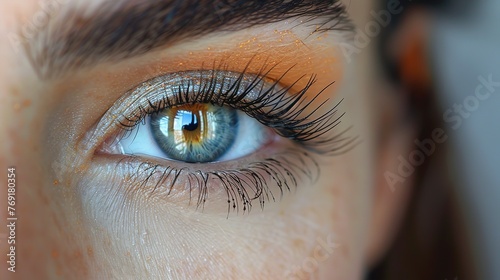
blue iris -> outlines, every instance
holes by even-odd
[[[236,110],[230,108],[211,105],[209,104],[193,104],[163,109],[163,110],[151,115],[151,128],[154,140],[167,157],[176,160],[193,163],[201,163],[217,161],[221,157],[230,149],[236,139],[238,127],[238,115]]]

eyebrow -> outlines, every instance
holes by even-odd
[[[300,19],[300,24],[310,24],[315,26],[314,32],[324,32],[334,30],[350,31],[354,30],[344,7],[339,0],[262,0],[258,1],[238,0],[231,1],[223,0],[200,0],[144,1],[124,0],[117,3],[108,0],[91,12],[75,9],[67,11],[55,18],[29,42],[25,46],[25,50],[38,75],[43,78],[50,78],[75,69],[82,68],[104,62],[112,62],[144,54],[148,52],[183,40],[192,39],[215,32],[236,31],[256,26],[294,19]]]

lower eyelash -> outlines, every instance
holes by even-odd
[[[291,148],[279,154],[250,164],[241,169],[208,171],[193,170],[188,167],[178,169],[149,162],[142,162],[135,169],[130,179],[131,185],[136,185],[141,189],[151,187],[149,197],[155,196],[168,197],[171,193],[173,188],[181,179],[186,181],[190,199],[188,204],[192,204],[193,192],[197,190],[196,209],[203,209],[212,185],[217,186],[212,189],[224,188],[227,196],[228,216],[232,212],[238,212],[248,213],[252,208],[254,201],[258,201],[262,210],[267,202],[275,201],[282,198],[285,193],[291,191],[297,187],[298,183],[304,176],[313,182],[318,178],[320,169],[318,164],[308,152]],[[133,160],[133,157],[128,157],[121,160],[118,164],[125,164],[125,160]]]

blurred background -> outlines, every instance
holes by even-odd
[[[392,279],[391,275],[403,275],[405,265],[413,264],[414,274],[403,279],[475,279],[500,279],[500,65],[500,0],[469,1],[463,0],[450,0],[404,1],[400,3],[405,7],[400,13],[394,14],[379,38],[379,56],[388,78],[394,84],[412,93],[407,106],[414,116],[422,121],[421,139],[429,136],[434,128],[443,128],[448,136],[444,146],[432,158],[432,162],[426,163],[419,172],[416,194],[402,233],[384,261],[372,271],[370,279]],[[384,0],[380,7],[381,11],[391,5],[392,0]],[[384,15],[377,12],[371,15],[376,18]]]

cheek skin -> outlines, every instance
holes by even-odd
[[[84,259],[84,252],[77,243],[72,241],[73,235],[68,233],[74,224],[65,213],[70,208],[60,203],[66,198],[60,188],[48,178],[52,163],[43,156],[50,146],[43,141],[43,136],[47,127],[45,121],[50,111],[44,100],[51,99],[39,91],[43,87],[31,73],[28,62],[16,55],[8,40],[4,40],[0,46],[0,59],[2,63],[0,70],[0,132],[2,136],[0,163],[2,170],[0,178],[3,182],[7,182],[5,168],[16,167],[16,215],[18,219],[16,223],[16,273],[7,272],[7,262],[2,257],[0,279],[50,279],[69,278],[74,273],[85,276],[87,270]],[[6,214],[7,190],[0,195],[1,215],[5,220]],[[7,34],[17,27],[6,25],[1,22],[0,33]],[[0,252],[8,252],[7,243],[1,237]],[[15,14],[18,9],[1,7],[0,11]],[[6,233],[3,226],[0,234]],[[2,14],[0,22],[6,18]]]
[[[16,251],[17,261],[15,274],[7,273],[7,263],[3,261],[1,266],[2,272],[0,278],[5,279],[66,279],[78,277],[87,278],[89,269],[87,265],[92,255],[92,249],[87,241],[88,231],[82,229],[79,215],[75,215],[75,193],[67,183],[54,180],[53,170],[54,164],[53,152],[62,148],[65,127],[52,127],[51,123],[46,121],[52,112],[50,103],[55,102],[49,93],[42,91],[46,87],[33,76],[28,62],[17,56],[8,41],[0,45],[0,56],[2,63],[0,70],[0,113],[3,120],[0,124],[0,135],[5,138],[1,146],[0,165],[4,168],[11,166],[16,168],[16,215],[18,219],[16,227]],[[4,206],[6,192],[1,195],[2,217],[6,215]],[[46,142],[46,133],[52,133],[57,141]],[[6,243],[2,241],[0,246],[1,252],[7,252]],[[6,172],[1,172],[1,182],[7,182]],[[12,11],[3,7],[0,11]],[[16,29],[12,27],[8,32]]]
[[[20,81],[14,78],[2,83],[8,90],[2,92],[2,107],[1,111],[4,116],[1,129],[5,138],[2,147],[2,166],[11,166],[16,168],[16,215],[18,219],[16,227],[16,251],[17,259],[15,279],[50,279],[67,278],[76,272],[84,278],[87,273],[86,249],[81,246],[83,239],[67,233],[78,228],[72,212],[71,199],[75,196],[69,191],[68,186],[54,182],[51,173],[51,162],[45,156],[49,147],[43,140],[43,136],[47,127],[44,121],[45,115],[48,111],[45,103],[41,101],[37,91],[39,84]],[[2,241],[2,252],[6,252],[4,245]],[[7,270],[4,262],[1,268]],[[2,180],[6,181],[2,174]]]
[[[354,279],[356,265],[360,260],[360,247],[354,238],[357,229],[350,219],[358,219],[355,209],[358,202],[356,177],[341,177],[356,165],[349,156],[343,156],[323,167],[333,169],[338,176],[330,177],[325,176],[314,185],[301,185],[293,195],[288,195],[270,212],[268,208],[262,213],[256,206],[249,215],[231,215],[229,219],[192,211],[180,209],[168,204],[148,200],[143,195],[124,194],[119,185],[115,186],[91,174],[89,180],[82,180],[78,187],[83,202],[84,228],[93,229],[91,240],[96,258],[90,265],[95,273],[91,278],[107,276],[121,278],[131,275],[148,275],[154,278],[166,278],[171,277],[197,279],[211,275],[211,279],[282,279],[302,275],[327,277],[324,279]],[[312,271],[308,268],[312,259],[317,263]]]

